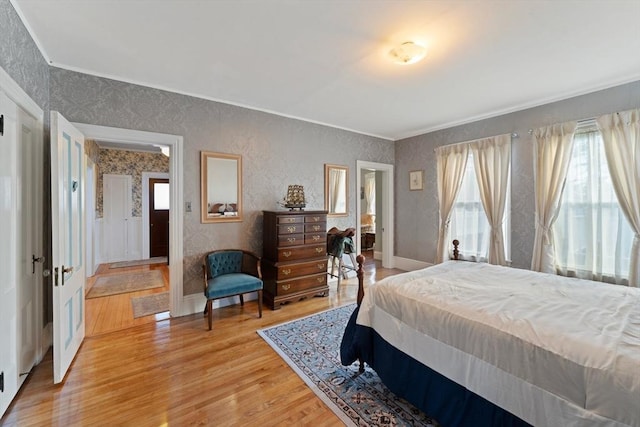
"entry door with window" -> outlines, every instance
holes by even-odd
[[[150,241],[149,245],[150,251],[150,257],[155,257],[168,256],[169,250],[169,207],[170,203],[169,194],[169,179],[150,178],[149,183],[149,235]]]

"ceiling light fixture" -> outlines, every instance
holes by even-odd
[[[410,41],[403,43],[389,51],[389,54],[394,62],[404,65],[411,64],[415,63],[423,59],[426,54],[426,48],[423,46]]]

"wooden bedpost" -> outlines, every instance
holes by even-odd
[[[454,247],[453,252],[453,256],[454,260],[459,260],[459,252],[458,248],[459,244],[459,240],[455,239],[452,241]]]
[[[363,280],[364,274],[363,265],[366,258],[360,253],[356,258],[358,266],[357,272],[358,284],[357,300],[357,304],[359,307],[364,297],[364,287]]]

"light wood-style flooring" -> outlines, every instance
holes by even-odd
[[[152,270],[158,270],[162,272],[164,283],[164,287],[95,298],[86,298],[85,336],[89,337],[124,329],[169,318],[168,312],[138,318],[134,319],[131,298],[169,291],[169,272],[167,264],[156,264],[130,267],[110,268],[110,264],[101,264],[98,268],[95,275],[87,279],[86,286],[87,294],[95,282],[101,277],[125,274],[129,274]]]
[[[328,297],[317,297],[285,305],[279,310],[264,309],[262,319],[257,317],[257,302],[251,301],[215,310],[213,331],[208,331],[203,313],[146,323],[115,332],[104,332],[85,339],[63,385],[52,385],[51,352],[34,370],[0,424],[10,426],[92,426],[99,425],[158,426],[208,425],[217,426],[343,425],[340,421],[284,361],[257,335],[256,330],[356,301],[357,279],[342,280],[339,293],[334,282]],[[393,269],[383,269],[370,262],[366,264],[365,285],[402,271]],[[103,330],[96,320],[96,330]]]

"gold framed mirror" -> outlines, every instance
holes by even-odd
[[[325,210],[329,211],[327,215],[336,217],[341,216],[348,216],[348,167],[339,165],[325,164]]]
[[[201,223],[234,222],[242,221],[242,157],[238,155],[201,151]]]

